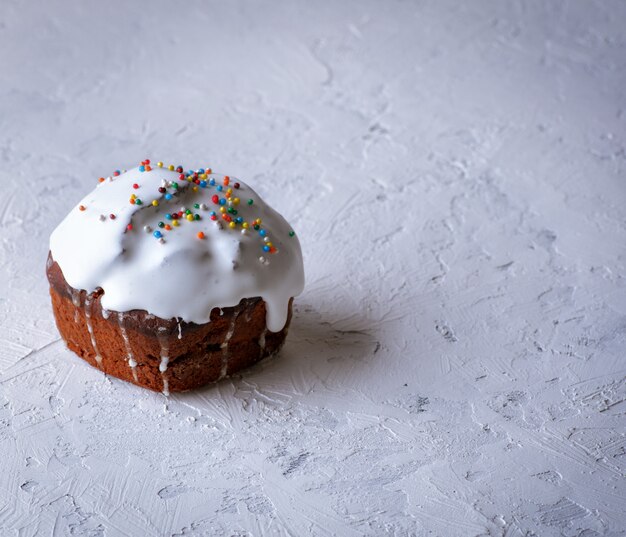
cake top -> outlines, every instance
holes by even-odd
[[[275,332],[281,330],[286,323],[289,299],[301,293],[304,285],[304,273],[300,244],[294,232],[282,216],[270,207],[245,182],[204,169],[190,170],[145,160],[137,168],[114,172],[111,176],[99,178],[97,187],[81,200],[52,233],[50,243],[51,256],[59,265],[69,286],[91,292],[101,287],[104,292],[100,302],[103,308],[123,312],[139,308],[162,318],[176,318],[200,324],[209,322],[211,309],[235,306],[244,298],[261,297],[266,303],[268,330]]]

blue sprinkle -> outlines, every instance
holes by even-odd
[[[235,219],[236,223],[241,223],[243,222],[243,218],[242,217],[238,217]]]
[[[140,173],[141,172],[144,172],[145,170],[145,166],[141,165],[139,168]]]
[[[211,211],[210,214],[210,216],[216,216],[216,212],[215,211]]]
[[[265,229],[261,229],[259,232],[259,235],[263,237],[267,234],[266,230]]]
[[[213,186],[215,185],[215,179],[213,178],[211,178],[209,182],[210,185]]]
[[[264,247],[263,245],[263,249],[265,252],[269,252],[270,251],[270,247],[266,245]]]
[[[203,174],[205,170],[202,168],[201,168],[197,170],[198,175],[199,174]]]
[[[153,234],[155,238],[160,238],[162,237],[162,233],[160,231],[156,230],[156,232],[155,230]]]
[[[172,219],[172,215],[168,213],[165,216],[166,219],[170,220]]]
[[[216,189],[218,190],[216,191],[222,191],[223,189],[222,185],[218,185]]]
[[[221,205],[225,205],[226,204],[226,200],[225,198],[221,198],[219,201],[220,206]]]
[[[206,188],[207,184],[207,182],[203,180],[202,181],[201,180],[199,184],[201,186],[199,187]]]
[[[172,194],[168,193],[166,194],[165,195],[165,199],[167,200],[171,200],[172,198]]]

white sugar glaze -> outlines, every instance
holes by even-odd
[[[156,167],[142,173],[138,167],[103,181],[74,208],[52,233],[50,241],[51,252],[70,286],[91,293],[99,287],[105,290],[100,302],[103,308],[120,312],[139,309],[163,318],[176,318],[199,324],[209,322],[211,309],[235,306],[244,298],[260,296],[266,303],[268,330],[275,332],[281,330],[286,323],[289,299],[302,291],[305,282],[299,238],[290,235],[291,228],[284,218],[261,200],[251,188],[237,179],[230,178],[230,184],[217,191],[217,185],[223,185],[224,175],[208,174],[206,182],[215,179],[216,185],[203,188],[179,176],[178,172]],[[244,234],[240,223],[232,230],[225,220],[211,221],[209,214],[214,210],[220,218],[219,206],[212,201],[213,194],[225,199],[226,188],[232,188],[231,200],[236,196],[242,201],[231,207],[248,223],[260,217],[267,239],[251,227]],[[173,224],[164,216],[187,208],[202,218],[191,222],[181,217],[178,226],[169,231],[159,227],[158,223]],[[276,253],[263,252],[263,247],[268,241],[278,249]],[[133,193],[142,201],[141,205],[128,202]],[[154,231],[161,231],[163,242],[153,236]],[[204,232],[204,239],[197,238],[198,232]],[[241,184],[239,189],[233,189],[234,182]],[[177,190],[171,186],[172,181],[178,184]],[[127,230],[127,224],[132,224],[133,230]],[[164,197],[172,193],[170,201]],[[157,199],[158,206],[151,205]]]

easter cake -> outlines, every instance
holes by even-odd
[[[245,183],[207,169],[190,170],[145,160],[136,168],[120,171],[99,179],[96,188],[72,209],[51,235],[47,267],[53,310],[58,328],[69,349],[103,372],[141,386],[166,393],[187,390],[217,381],[277,352],[283,346],[291,319],[293,298],[301,292],[305,282],[300,244],[289,224]]]

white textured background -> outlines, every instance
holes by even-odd
[[[412,535],[521,537],[534,535],[611,536],[626,535],[626,282],[626,4],[618,2],[271,2],[122,2],[23,2],[1,0],[0,15],[0,536]],[[100,176],[149,158],[190,166],[208,165],[249,182],[290,220],[303,242],[308,280],[284,352],[240,377],[197,392],[165,398],[104,376],[67,352],[54,327],[44,274],[49,232]]]

